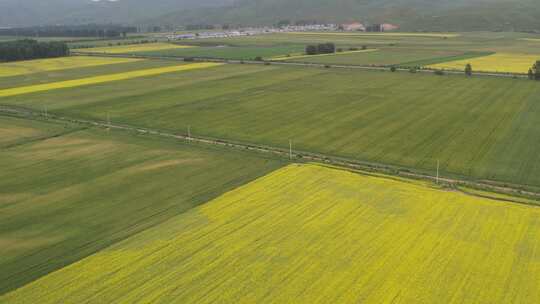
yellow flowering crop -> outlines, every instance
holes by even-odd
[[[76,49],[77,52],[96,53],[117,54],[138,52],[155,51],[170,49],[191,48],[195,46],[171,44],[167,43],[148,43],[146,44],[140,44],[126,45],[106,47],[101,47],[81,49]]]
[[[139,61],[141,59],[117,58],[108,58],[84,56],[74,56],[68,57],[34,60],[5,63],[0,63],[0,77],[5,77],[52,71],[86,67],[106,65]]]
[[[213,67],[223,65],[220,63],[194,63],[192,64],[180,65],[156,68],[139,70],[121,73],[97,76],[79,79],[56,82],[44,84],[26,86],[0,90],[0,97],[6,97],[58,89],[75,87],[102,83],[114,81],[125,80],[135,78],[151,76],[167,73]]]
[[[438,69],[463,70],[468,62],[472,65],[473,71],[492,72],[515,73],[527,73],[536,61],[540,59],[540,55],[521,54],[513,53],[496,53],[496,54],[480,57],[462,60],[453,61],[430,65],[427,67]]]
[[[0,298],[2,303],[214,303],[540,303],[540,208],[486,199],[449,191],[435,189],[423,184],[362,175],[315,165],[290,165],[228,193],[216,199],[65,268],[46,276]]]
[[[301,35],[324,35],[347,36],[375,36],[398,37],[415,37],[438,38],[445,38],[443,37],[453,38],[461,36],[460,34],[450,33],[411,33],[389,32],[378,33],[360,32],[289,32],[286,34]]]

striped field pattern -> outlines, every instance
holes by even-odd
[[[538,303],[540,299],[540,208],[506,203],[431,188],[422,184],[362,175],[315,165],[291,165],[230,192],[212,201],[32,283],[1,298],[2,303],[307,303]]]
[[[477,77],[467,78],[463,75],[442,77],[420,74],[360,71],[336,69],[227,64],[214,68],[195,70],[73,88],[5,98],[0,98],[0,103],[34,108],[40,110],[44,108],[78,118],[104,120],[107,112],[115,122],[185,134],[189,126],[196,135],[279,147],[288,149],[291,138],[295,150],[315,152],[373,162],[430,171],[433,175],[439,160],[441,173],[447,177],[451,174],[478,179],[485,179],[523,185],[540,186],[540,144],[539,85],[532,81],[516,81],[512,79]],[[372,52],[360,55],[377,54],[381,52]]]
[[[149,43],[145,44],[124,45],[120,46],[100,47],[93,48],[79,49],[74,50],[77,52],[88,53],[95,53],[118,54],[141,52],[154,51],[176,49],[187,48],[191,48],[195,46],[178,45],[174,44],[164,43]]]
[[[73,56],[71,57],[67,57],[47,59],[33,60],[14,62],[0,64],[0,77],[8,77],[36,73],[88,67],[133,62],[140,61],[140,59],[122,58],[109,58],[101,57],[79,56]]]
[[[170,66],[158,68],[139,70],[114,74],[96,76],[80,79],[70,80],[36,85],[26,86],[0,90],[0,97],[6,97],[32,93],[47,91],[51,90],[76,87],[103,83],[130,79],[135,78],[151,76],[175,72],[206,68],[222,65],[219,63],[194,63],[194,64]]]

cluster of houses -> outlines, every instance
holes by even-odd
[[[289,25],[281,27],[271,27],[249,28],[231,30],[213,31],[189,33],[173,33],[167,34],[167,39],[172,40],[196,39],[223,38],[258,35],[265,34],[291,32],[314,31],[352,31],[375,32],[383,32],[397,30],[399,26],[387,23],[366,25],[359,22],[353,22],[351,23],[338,25],[336,24],[321,24],[299,25]]]
[[[230,30],[214,31],[201,32],[189,33],[176,33],[168,34],[167,37],[170,40],[195,39],[221,38],[237,37],[244,36],[249,36],[265,34],[279,32],[279,29],[272,28],[268,27],[264,27],[260,28],[250,28]]]
[[[399,29],[399,26],[392,24],[388,23],[374,24],[366,25],[359,22],[351,22],[353,23],[342,24],[339,28],[340,30],[349,31],[375,32],[382,32],[393,31]]]

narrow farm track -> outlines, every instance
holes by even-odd
[[[389,72],[390,66],[353,65],[333,64],[326,64],[299,62],[292,61],[288,62],[278,60],[260,61],[211,58],[189,58],[189,59],[196,62],[209,62],[235,64],[248,64],[263,65],[268,64],[286,66],[306,67],[317,68],[329,68],[350,69],[374,71],[380,71]],[[146,55],[124,54],[108,54],[71,52],[73,56],[90,56],[105,57],[122,58],[145,59],[183,61],[187,58],[172,56],[156,56]],[[473,77],[489,77],[512,78],[518,78],[527,79],[527,75],[523,74],[502,73],[484,72],[474,72]],[[439,70],[434,69],[425,68],[416,70],[417,73],[422,73],[433,74]],[[445,70],[443,73],[453,75],[463,75],[464,71],[450,70]],[[410,68],[404,68],[396,67],[396,72],[410,72]]]
[[[479,181],[438,176],[432,175],[409,168],[388,165],[381,163],[365,162],[358,160],[304,151],[282,149],[277,147],[232,141],[224,139],[195,136],[191,134],[177,134],[154,129],[130,125],[113,123],[96,120],[81,119],[41,112],[24,108],[19,108],[6,105],[0,105],[0,115],[14,115],[22,117],[37,119],[46,119],[79,124],[88,126],[132,132],[143,135],[157,136],[208,145],[214,145],[234,149],[269,154],[289,159],[296,162],[312,162],[326,164],[355,170],[379,173],[413,179],[425,180],[445,185],[452,189],[456,189],[461,186],[513,195],[530,197],[536,199],[540,199],[540,192],[530,190],[526,185],[514,184],[504,184],[496,181],[486,180]],[[534,205],[540,204],[518,201],[512,202]]]

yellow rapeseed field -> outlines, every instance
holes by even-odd
[[[453,38],[461,36],[460,34],[450,33],[411,33],[389,32],[378,33],[370,32],[311,32],[289,32],[286,34],[301,35],[325,35],[348,36],[376,36],[399,37],[415,37],[438,38],[442,38],[446,37],[449,38]]]
[[[293,59],[309,58],[325,56],[333,56],[349,54],[356,53],[366,53],[371,52],[378,51],[378,49],[365,49],[367,50],[346,51],[327,54],[308,55],[302,54],[303,55],[284,56],[280,56],[272,58],[270,60],[281,61]]]
[[[540,303],[540,208],[480,198],[455,192],[438,190],[423,184],[363,175],[315,165],[290,165],[228,193],[204,205],[25,286],[0,298],[3,303],[239,303]]]
[[[105,58],[85,56],[74,56],[68,57],[34,60],[14,62],[0,64],[0,77],[7,77],[35,73],[53,71],[77,68],[106,65],[131,62],[139,61],[141,59],[117,58]]]
[[[537,60],[540,60],[540,55],[521,54],[513,53],[497,53],[492,55],[462,60],[452,61],[431,65],[427,67],[438,69],[460,70],[464,70],[467,63],[471,64],[474,71],[489,72],[512,73],[527,73],[528,71]]]
[[[0,97],[6,97],[58,89],[75,87],[102,83],[114,81],[125,80],[134,78],[151,76],[168,73],[213,67],[223,65],[220,63],[195,63],[189,64],[172,66],[157,68],[139,70],[121,73],[97,76],[79,79],[65,81],[55,82],[44,84],[26,86],[0,90]]]
[[[146,44],[142,44],[126,45],[106,47],[99,47],[93,48],[79,49],[73,50],[77,52],[96,53],[117,54],[138,52],[155,51],[170,49],[187,48],[191,48],[195,46],[180,45],[165,43],[148,43]]]

